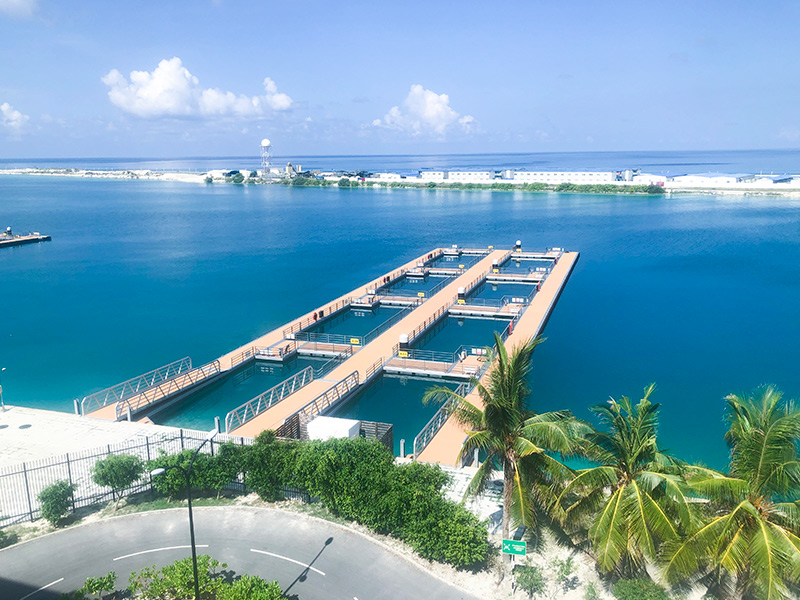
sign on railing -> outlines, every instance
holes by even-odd
[[[85,397],[81,400],[81,414],[84,415],[107,405],[138,394],[162,382],[167,381],[191,370],[192,366],[191,358],[189,356],[144,374]]]
[[[115,418],[120,420],[160,401],[175,393],[182,391],[210,377],[214,377],[221,372],[219,360],[215,360],[211,362],[150,388],[139,394],[118,401],[115,406]]]
[[[284,381],[228,413],[225,418],[225,431],[228,433],[246,423],[281,401],[288,396],[314,380],[314,368],[310,366]]]

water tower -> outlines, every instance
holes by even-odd
[[[262,177],[266,177],[269,176],[270,166],[270,162],[272,151],[271,141],[266,138],[261,141],[260,152],[261,159]]]

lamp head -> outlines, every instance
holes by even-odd
[[[156,468],[150,472],[151,477],[159,476],[165,473],[167,469],[161,468]]]
[[[218,434],[220,432],[216,428],[206,434],[205,441],[210,441],[214,439]]]

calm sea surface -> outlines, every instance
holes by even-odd
[[[657,382],[656,400],[662,403],[662,432],[664,444],[683,456],[721,467],[725,458],[722,396],[773,381],[792,397],[800,396],[797,341],[800,337],[800,202],[792,199],[700,196],[642,197],[405,190],[292,189],[279,186],[198,185],[159,182],[4,176],[0,178],[0,225],[52,234],[53,242],[0,250],[0,366],[7,367],[2,379],[6,403],[69,411],[75,399],[189,354],[199,365],[439,245],[509,246],[519,237],[528,250],[560,245],[581,252],[581,259],[545,331],[548,341],[536,351],[532,401],[538,410],[567,408],[589,419],[588,406],[625,394],[637,398],[645,384]]]

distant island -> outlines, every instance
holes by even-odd
[[[701,173],[645,173],[638,169],[628,169],[613,171],[532,171],[521,169],[472,169],[422,170],[412,173],[357,171],[326,171],[318,169],[305,172],[300,166],[289,163],[283,168],[269,166],[259,170],[212,170],[205,172],[134,170],[97,170],[66,168],[21,168],[0,170],[0,175],[41,175],[88,178],[154,180],[203,184],[226,183],[245,185],[336,186],[346,188],[405,188],[573,193],[618,194],[643,194],[690,193],[766,195],[800,195],[800,175]]]

